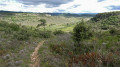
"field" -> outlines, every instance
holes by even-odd
[[[30,13],[7,13],[9,14],[4,13],[0,13],[0,67],[30,67],[30,63],[31,64],[37,63],[37,66],[44,67],[119,67],[120,65],[120,11],[116,12],[100,13],[93,17],[76,17],[56,16],[52,16],[48,14]],[[40,59],[37,61],[31,62],[32,52],[34,56],[34,52],[36,53],[34,57],[38,57],[34,59]],[[40,48],[37,48],[37,45],[38,47],[40,43]],[[38,51],[33,51],[35,50],[36,47]]]

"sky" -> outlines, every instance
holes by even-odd
[[[26,12],[30,12],[45,13],[100,13],[105,12],[116,11],[120,11],[120,0],[0,0],[0,10],[9,11],[15,11]]]

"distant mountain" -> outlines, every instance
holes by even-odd
[[[72,17],[93,17],[98,13],[38,13],[41,14],[48,14],[52,16],[59,16]],[[33,13],[31,12],[20,12],[8,11],[0,11],[0,15],[1,13],[4,14],[8,14],[21,13]]]
[[[53,16],[59,16],[72,17],[93,17],[98,13],[46,13],[49,14]]]

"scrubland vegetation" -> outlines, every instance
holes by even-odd
[[[119,67],[120,65],[120,29],[120,18],[119,16],[120,12],[111,12],[107,13],[102,13],[98,14],[94,17],[88,21],[80,21],[74,28],[72,32],[68,33],[62,33],[60,31],[56,31],[57,33],[60,32],[61,34],[56,35],[56,37],[51,39],[48,39],[44,44],[39,51],[41,61],[40,64],[43,67]]]
[[[4,15],[4,13],[0,18],[0,67],[20,67],[18,66],[25,67],[29,67],[30,61],[30,55],[33,51],[34,49],[40,41],[45,40],[45,43],[39,48],[40,67],[120,67],[120,12],[118,11],[119,12],[114,12],[102,13],[98,14],[94,17],[93,18],[89,17],[85,18],[79,17],[74,17],[54,16],[47,16],[43,14],[22,13],[16,13],[8,15]]]

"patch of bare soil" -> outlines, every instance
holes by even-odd
[[[32,64],[31,62],[30,67],[41,67],[39,66],[40,64],[39,65],[40,60],[38,56],[39,56],[38,53],[39,48],[43,45],[44,41],[42,41],[42,43],[41,41],[35,49],[31,56],[31,60]]]

